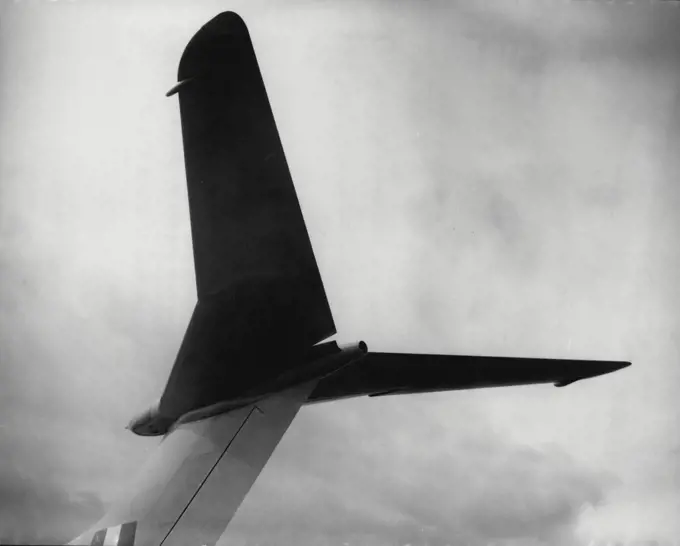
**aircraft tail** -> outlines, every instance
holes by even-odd
[[[337,333],[251,40],[243,20],[236,13],[224,12],[211,20],[189,41],[179,64],[178,83],[169,93],[179,95],[196,278],[198,301],[160,404],[161,413],[174,416],[240,393],[299,365],[311,346]]]
[[[269,298],[284,299],[291,288],[304,307],[307,314],[295,317],[308,342],[313,344],[335,333],[335,327],[262,77],[248,31],[242,19],[234,13],[226,12],[217,16],[199,30],[186,47],[179,64],[178,79],[187,83],[178,89],[180,106],[198,295],[200,302],[221,294],[235,297],[240,289],[265,289]]]

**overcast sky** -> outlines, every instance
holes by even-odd
[[[680,10],[675,3],[418,1],[152,2],[24,0],[0,5],[0,541],[56,541],[74,537],[98,517],[107,501],[158,442],[123,430],[129,418],[159,397],[196,299],[177,96],[167,99],[184,46],[201,25],[226,8],[241,13],[249,27],[342,342],[363,338],[373,350],[633,360],[633,368],[560,389],[538,386],[337,402],[303,409],[226,532],[232,544],[470,544],[579,546],[611,540],[680,540],[680,406],[676,400],[680,384],[679,175]]]

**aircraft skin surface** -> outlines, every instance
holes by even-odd
[[[163,436],[154,454],[127,490],[96,525],[68,544],[131,546],[216,544],[294,417],[303,405],[358,396],[373,396],[540,383],[565,384],[624,368],[629,362],[385,353],[371,353],[363,341],[344,346],[326,340],[337,332],[247,28],[238,15],[225,11],[203,26],[188,44],[179,63],[178,82],[167,95],[179,95],[198,300],[160,401],[127,426],[137,435]]]

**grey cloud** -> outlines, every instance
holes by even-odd
[[[513,202],[501,194],[497,194],[491,198],[488,207],[488,213],[491,223],[503,239],[510,243],[519,238],[522,228],[522,221]]]
[[[103,507],[100,489],[107,493],[105,484],[127,474],[137,461],[130,449],[121,448],[121,437],[130,434],[122,428],[137,404],[134,397],[151,379],[142,379],[130,384],[126,377],[117,390],[101,383],[101,368],[124,358],[132,363],[161,360],[154,355],[157,351],[171,359],[172,348],[159,348],[147,340],[163,340],[156,327],[163,319],[146,315],[145,330],[140,327],[134,338],[128,330],[118,328],[119,315],[130,310],[118,295],[100,290],[100,297],[86,298],[92,312],[106,319],[91,320],[80,312],[81,298],[60,277],[58,267],[52,263],[50,254],[32,251],[20,229],[14,236],[7,232],[0,270],[0,467],[0,544],[63,544],[81,532],[103,514]],[[138,400],[149,400],[142,391]],[[108,349],[102,352],[104,338]]]
[[[465,18],[466,35],[482,44],[502,43],[508,46],[508,60],[529,72],[536,72],[552,57],[574,56],[585,62],[619,58],[635,62],[655,63],[660,66],[677,64],[680,40],[677,30],[680,19],[680,10],[671,2],[641,2],[637,3],[601,2],[584,2],[580,4],[565,2],[558,5],[535,2],[526,2],[520,7],[498,7],[476,2],[463,2],[455,15]]]
[[[493,281],[502,282],[510,273],[491,278],[487,285],[470,283],[508,247],[502,266],[519,262],[518,276],[538,267],[518,247],[535,248],[537,259],[547,260],[545,246],[560,247],[554,233],[541,233],[548,225],[538,198],[510,204],[501,196],[564,192],[564,166],[552,147],[557,144],[568,150],[573,141],[545,140],[540,127],[521,130],[536,115],[533,92],[544,76],[552,77],[549,64],[570,55],[584,61],[621,58],[670,60],[679,34],[671,29],[680,11],[659,10],[623,24],[610,21],[610,32],[602,32],[600,7],[594,25],[552,33],[559,20],[510,18],[471,6],[450,20],[440,12],[423,18],[428,40],[417,40],[421,32],[399,34],[379,47],[369,35],[359,44],[357,58],[375,56],[375,65],[366,65],[367,93],[335,88],[340,76],[353,83],[361,64],[322,75],[332,83],[343,116],[352,95],[377,97],[376,103],[358,101],[373,117],[365,127],[375,148],[356,137],[356,127],[338,135],[367,146],[366,158],[356,164],[370,182],[381,181],[371,195],[393,201],[412,199],[413,206],[386,223],[385,208],[369,227],[411,237],[390,237],[417,266],[378,279],[382,299],[390,282],[395,296],[416,306],[408,335],[397,336],[400,321],[391,316],[381,323],[368,305],[365,311],[394,350],[400,343],[425,348],[422,338],[451,341],[452,332],[465,336],[465,322],[454,322],[456,306],[441,304],[448,286],[429,270],[452,276],[452,263],[471,263],[465,283],[480,292],[472,302],[455,302],[464,310],[483,309],[478,322],[488,331],[494,313],[509,324],[515,319],[502,314]],[[79,203],[102,200],[103,187],[85,181],[101,174],[101,161],[92,158],[54,183],[39,185],[40,176],[21,178],[3,156],[2,203],[2,244],[15,235],[21,242],[10,256],[3,246],[0,301],[6,317],[0,337],[0,414],[35,430],[2,445],[23,463],[0,463],[4,498],[28,499],[5,513],[19,524],[32,526],[31,512],[48,521],[51,513],[67,519],[85,514],[85,504],[67,495],[56,478],[114,483],[131,466],[133,438],[115,435],[135,407],[160,389],[191,310],[187,305],[148,304],[194,297],[192,283],[172,283],[152,265],[177,260],[191,267],[190,254],[152,254],[134,246],[135,235],[153,227],[144,222],[126,231],[122,213],[133,205],[93,208],[95,219],[78,208]],[[423,405],[400,399],[342,404],[303,411],[235,521],[234,542],[331,544],[339,541],[366,544],[431,542],[519,544],[575,544],[571,531],[580,506],[600,502],[609,484],[607,477],[553,450],[532,451],[499,437],[478,414],[466,414],[464,404],[455,404],[445,427],[432,422]],[[57,113],[70,110],[47,100],[74,88],[59,70],[68,65],[79,75],[81,63],[49,64],[55,75],[46,95],[34,95],[42,86],[17,86],[21,72],[13,65],[2,80],[54,110],[35,134],[59,136],[37,151],[63,150],[53,143],[70,141],[69,150],[88,150],[77,130],[63,136]],[[111,196],[131,188],[152,188],[134,199],[159,209],[139,216],[171,225],[169,209],[157,196],[168,187],[162,169],[141,185],[109,184]],[[23,126],[7,142],[29,165],[42,141]],[[466,50],[455,60],[461,37],[504,51],[500,64]],[[621,86],[616,114],[629,112],[631,104],[648,102],[650,93]],[[575,72],[557,106],[588,107],[590,96],[572,96],[569,84],[583,79]],[[43,218],[47,227],[19,224],[12,207]],[[127,174],[133,152],[124,151],[125,162],[108,155],[113,174]],[[330,142],[340,150],[332,168],[342,168],[345,155],[362,158],[346,143]],[[420,164],[425,176],[414,176],[416,187],[394,165]],[[130,121],[108,126],[115,138],[138,132]],[[125,37],[127,33],[96,21],[85,26]],[[49,19],[55,46],[68,27]],[[38,479],[35,472],[52,459],[60,469]],[[626,129],[605,118],[605,139]],[[82,200],[58,201],[53,192],[80,192]],[[95,226],[117,223],[120,235],[94,232]],[[484,333],[484,351],[508,350]],[[617,5],[610,14],[622,20],[631,8]],[[41,161],[57,173],[58,159],[47,154]],[[470,227],[479,236],[458,239],[455,234]],[[422,247],[437,255],[428,270]],[[50,196],[43,210],[32,198],[44,194]],[[409,135],[394,146],[385,134]],[[377,246],[365,254],[384,256],[389,251]],[[107,82],[98,71],[86,77],[95,82]],[[367,218],[373,211],[372,199],[364,199]],[[64,432],[65,417],[79,433]],[[343,242],[361,229],[344,229]],[[188,235],[188,220],[180,223],[180,234]],[[60,242],[47,236],[60,226]],[[62,383],[61,393],[50,392],[49,385]],[[598,201],[612,208],[610,193]],[[3,121],[19,118],[5,109]],[[566,33],[573,33],[570,43],[559,43]],[[12,270],[12,263],[23,263],[25,271]],[[596,128],[580,128],[578,139]],[[168,59],[170,77],[177,58]],[[602,155],[621,153],[615,145]],[[537,162],[523,147],[545,159]],[[562,278],[557,272],[549,281],[559,284]],[[154,116],[145,113],[141,129]],[[409,15],[403,26],[416,28]],[[543,300],[541,313],[554,304]],[[177,287],[191,287],[179,297]],[[410,137],[418,130],[418,146]],[[120,262],[129,253],[137,259]],[[640,82],[651,74],[641,70]],[[550,80],[563,87],[565,79]],[[521,340],[512,349],[521,353]]]
[[[493,540],[500,544],[577,544],[572,531],[583,506],[599,504],[614,481],[606,472],[586,468],[557,448],[534,449],[513,444],[492,432],[479,414],[451,415],[452,424],[446,426],[415,411],[424,401],[401,401],[361,401],[303,411],[241,509],[228,532],[229,540],[251,544],[314,544],[322,536],[331,544],[486,544]]]
[[[78,466],[91,448],[92,435],[79,438],[71,432],[89,418],[75,417],[82,409],[76,410],[79,398],[75,397],[64,404],[53,386],[63,381],[56,370],[44,365],[50,358],[42,346],[15,326],[11,328],[3,315],[0,325],[0,426],[0,544],[63,544],[75,536],[104,512],[102,502],[93,492],[79,492],[76,484],[68,484],[69,468],[81,472],[86,466]],[[6,312],[7,308],[4,304],[1,311]]]
[[[48,463],[50,456],[38,446],[28,447],[19,437],[9,438],[6,430],[1,430],[2,442],[0,446],[0,459],[3,463],[0,467],[0,544],[64,544],[73,538],[102,515],[105,508],[100,498],[92,492],[71,492],[60,483],[53,467]]]

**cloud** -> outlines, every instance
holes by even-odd
[[[60,483],[54,469],[50,464],[49,452],[45,452],[40,446],[29,447],[18,438],[7,438],[9,430],[2,429],[3,437],[0,446],[0,459],[3,463],[0,467],[0,544],[64,544],[73,538],[103,514],[104,508],[102,501],[97,495],[90,492],[72,493]]]
[[[393,4],[371,17],[357,17],[354,5],[339,22],[347,37],[321,17],[298,32],[276,20],[260,38],[285,34],[275,45],[292,53],[268,58],[270,95],[283,121],[280,126],[300,191],[306,168],[320,198],[305,213],[320,258],[335,254],[325,277],[337,317],[393,348],[455,350],[454,343],[489,353],[551,351],[571,334],[557,321],[528,324],[526,316],[544,317],[588,298],[583,314],[563,310],[565,324],[580,324],[582,338],[594,337],[609,352],[608,331],[621,331],[619,287],[627,270],[614,267],[623,249],[673,248],[674,239],[644,224],[648,190],[668,203],[668,219],[676,202],[658,184],[668,85],[677,73],[666,69],[678,59],[677,10],[566,2],[560,11],[541,9],[542,3],[456,3],[451,12],[411,2],[404,18]],[[3,91],[14,98],[2,112],[8,148],[2,162],[2,252],[0,268],[0,413],[23,433],[3,442],[0,463],[1,520],[28,534],[37,526],[46,540],[99,504],[68,495],[86,479],[88,488],[105,491],[132,467],[134,439],[121,429],[135,407],[159,392],[179,341],[194,297],[178,128],[156,97],[166,90],[185,40],[208,18],[193,13],[190,24],[169,9],[167,25],[144,17],[109,25],[128,8],[89,19],[84,5],[72,21],[61,4],[37,26],[3,49]],[[446,543],[573,544],[572,528],[581,506],[602,502],[610,478],[554,449],[531,449],[499,435],[480,412],[453,401],[445,418],[432,412],[429,398],[361,401],[304,409],[236,519],[232,539],[266,543]],[[649,425],[657,395],[647,384],[626,397],[630,415],[615,414],[613,423],[626,421],[625,440],[611,441],[620,467],[643,466],[646,473],[668,468],[639,458],[640,429],[668,432]],[[338,237],[323,239],[310,221],[314,216],[343,225]],[[567,440],[571,453],[593,437],[591,426]],[[345,210],[334,199],[324,215],[322,194],[346,196]],[[648,342],[669,363],[658,341],[667,337],[655,331]],[[343,211],[366,207],[346,228]],[[575,415],[570,409],[557,422],[558,433]],[[620,176],[614,174],[612,157],[624,157]],[[126,65],[125,86],[111,65]],[[656,268],[668,271],[673,287],[676,268],[671,263]],[[253,7],[253,29],[266,27]],[[668,134],[677,140],[677,109]],[[273,48],[258,40],[263,61]],[[111,51],[87,46],[92,44],[115,44]],[[626,308],[648,299],[643,291]],[[644,336],[629,335],[638,348]],[[164,196],[178,194],[173,206]],[[154,53],[167,47],[167,59]]]
[[[303,410],[227,531],[228,540],[248,544],[439,544],[486,544],[493,540],[500,544],[576,544],[573,529],[583,507],[600,504],[614,481],[610,474],[583,466],[557,447],[537,449],[515,444],[495,433],[480,412],[470,410],[470,405],[458,404],[461,412],[443,420],[432,413],[432,403],[443,398],[429,396],[415,399],[363,400]]]
[[[6,238],[0,269],[0,279],[3,289],[0,299],[0,544],[63,544],[80,533],[103,514],[104,506],[97,490],[110,479],[108,471],[102,471],[102,460],[116,472],[125,467],[114,462],[118,457],[134,462],[129,449],[117,449],[124,422],[111,408],[118,392],[101,383],[97,360],[109,356],[96,347],[95,339],[107,339],[110,344],[116,335],[115,324],[104,322],[104,327],[95,327],[79,313],[78,298],[65,290],[57,267],[46,267],[50,255],[30,252],[30,247],[22,247],[20,234]],[[44,283],[48,271],[53,283]],[[20,260],[21,248],[27,248]]]

